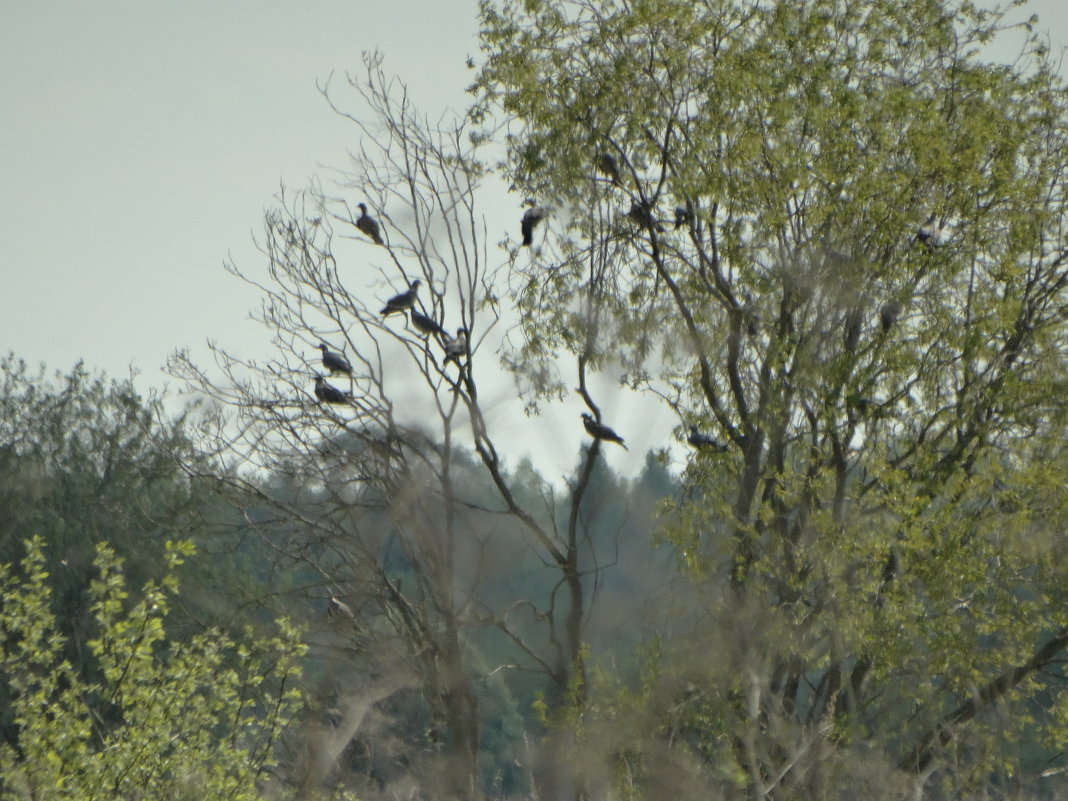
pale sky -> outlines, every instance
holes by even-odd
[[[382,50],[387,70],[406,80],[417,104],[433,118],[446,107],[463,108],[471,76],[465,59],[477,55],[477,0],[398,0],[374,3],[354,0],[185,0],[181,2],[41,0],[6,2],[0,10],[0,352],[65,372],[77,359],[118,379],[137,369],[141,391],[167,382],[161,370],[170,352],[187,347],[206,364],[209,337],[247,353],[270,346],[266,330],[246,319],[259,297],[221,268],[226,257],[251,271],[264,261],[251,242],[281,183],[300,189],[314,176],[345,165],[357,131],[329,109],[315,87],[332,73],[359,72],[363,50]],[[568,443],[553,442],[560,464],[544,464],[551,479],[570,468],[583,435],[576,398],[531,426],[567,427]],[[628,436],[631,454],[607,447],[612,466],[631,474],[640,468],[645,450],[663,443],[676,421],[664,416]],[[1039,0],[1030,5],[1050,32],[1055,54],[1068,42],[1068,2]]]

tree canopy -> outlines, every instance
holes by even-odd
[[[1059,664],[1067,639],[1063,589],[1065,321],[1068,250],[1065,245],[1066,95],[1043,41],[1026,21],[1020,58],[1009,65],[989,62],[984,46],[1009,28],[1005,13],[964,2],[590,2],[483,2],[482,110],[510,116],[508,171],[517,190],[562,208],[562,221],[537,258],[515,267],[528,280],[518,298],[528,333],[517,364],[529,371],[569,353],[593,363],[620,363],[632,386],[650,391],[727,444],[727,454],[698,454],[685,473],[696,500],[685,506],[672,534],[693,576],[709,588],[700,610],[710,630],[755,632],[709,675],[693,712],[720,721],[697,734],[700,744],[734,739],[715,759],[739,766],[732,779],[759,799],[817,792],[831,742],[841,756],[860,743],[918,782],[953,764],[931,783],[950,796],[1040,773],[1017,749],[1020,739],[1064,739],[1063,693]]]

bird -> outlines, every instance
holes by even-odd
[[[388,300],[386,306],[382,309],[380,313],[385,316],[393,313],[406,311],[413,307],[421,281],[420,279],[415,279],[410,285],[408,290],[394,296]]]
[[[418,332],[425,336],[437,334],[444,335],[444,331],[440,325],[433,319],[412,308],[409,312],[411,322]]]
[[[521,220],[522,246],[529,246],[532,244],[534,227],[547,216],[547,208],[540,206],[534,206],[526,210]]]
[[[456,337],[447,340],[444,344],[445,355],[444,364],[453,361],[460,367],[460,358],[466,355],[468,342],[467,339],[467,328],[461,327],[457,329]]]
[[[694,215],[692,205],[688,200],[685,205],[677,205],[675,208],[675,215],[674,228],[677,229],[683,225],[691,226],[694,220]]]
[[[847,312],[844,322],[843,337],[844,345],[846,349],[851,351],[855,350],[860,340],[864,318],[863,309],[856,307]]]
[[[931,213],[923,225],[917,229],[915,236],[915,240],[931,249],[941,244],[942,238],[942,226],[936,224],[937,216],[935,213]]]
[[[340,616],[343,616],[355,622],[355,616],[353,611],[349,605],[333,596],[329,597],[327,609],[327,615],[332,618]]]
[[[607,153],[602,153],[597,157],[596,164],[596,168],[601,172],[607,175],[612,183],[617,186],[621,185],[620,175],[617,162],[611,154]]]
[[[651,208],[649,202],[643,201],[633,201],[630,209],[627,213],[626,217],[636,224],[643,227],[654,228],[659,232],[664,232],[663,226],[653,217]]]
[[[687,439],[688,444],[698,449],[706,448],[710,448],[717,451],[724,451],[728,448],[710,435],[699,431],[696,425],[691,425]]]
[[[341,404],[347,403],[351,397],[349,393],[344,392],[326,382],[322,376],[316,376],[314,391],[316,397],[320,403]]]
[[[884,332],[888,331],[894,324],[897,320],[902,310],[902,304],[896,301],[888,301],[881,306],[879,310],[879,314],[881,326]]]
[[[629,450],[625,444],[623,438],[618,435],[613,429],[597,421],[588,413],[581,414],[586,431],[595,439],[614,442],[622,446],[625,450]]]
[[[322,362],[332,375],[343,373],[352,376],[352,365],[339,353],[329,350],[329,348],[325,343],[321,343],[317,346],[322,352]]]
[[[761,316],[750,308],[745,308],[742,313],[744,322],[746,327],[746,333],[750,336],[756,336],[759,332],[761,321]]]
[[[361,215],[356,221],[356,227],[362,232],[374,241],[375,244],[382,245],[383,243],[378,222],[367,213],[367,206],[363,203],[359,203],[358,206],[361,211]]]

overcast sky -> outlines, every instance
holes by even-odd
[[[352,0],[186,0],[182,2],[35,0],[0,5],[0,350],[64,372],[78,359],[117,378],[137,369],[142,390],[165,383],[160,367],[177,347],[204,355],[206,338],[234,344],[236,350],[267,346],[266,331],[246,318],[258,297],[221,268],[226,257],[247,268],[262,260],[250,240],[281,184],[299,188],[328,167],[343,166],[354,142],[354,127],[330,111],[315,86],[333,72],[358,71],[362,52],[379,48],[386,56],[385,68],[407,81],[417,104],[434,117],[443,107],[463,108],[471,75],[464,62],[477,54],[477,0],[398,0],[374,3]],[[675,421],[665,418],[628,436],[631,455],[608,448],[614,466],[634,473],[646,449],[661,443]],[[550,477],[574,464],[574,447],[582,438],[578,400],[550,412],[548,422],[577,429],[555,448],[560,463],[544,465]],[[1057,51],[1068,42],[1068,16],[1063,0],[1032,2]]]

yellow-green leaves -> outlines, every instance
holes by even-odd
[[[220,632],[209,631],[186,641],[168,641],[165,626],[167,610],[178,589],[172,570],[193,551],[187,542],[167,545],[167,571],[161,583],[147,585],[131,605],[121,563],[107,546],[100,546],[95,563],[98,576],[91,584],[92,610],[100,635],[87,644],[99,661],[101,675],[94,680],[77,674],[58,655],[62,641],[49,608],[50,598],[41,540],[32,539],[19,571],[8,565],[0,567],[0,671],[13,692],[12,706],[18,730],[18,749],[0,747],[0,772],[14,798],[59,799],[136,798],[260,799],[258,783],[275,762],[274,745],[301,702],[294,688],[303,648],[294,629],[283,621],[275,638],[255,639],[249,631],[239,646]]]

